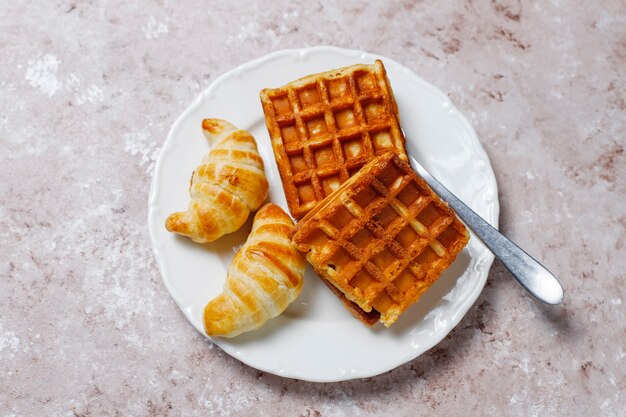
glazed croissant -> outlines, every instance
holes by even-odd
[[[298,296],[302,287],[305,267],[305,260],[291,242],[289,235],[293,227],[292,219],[277,205],[268,203],[259,210],[255,216],[251,233],[243,246],[236,254],[229,268],[223,292],[207,304],[204,311],[204,324],[207,335],[233,337],[247,331],[259,328],[267,321],[283,312]]]
[[[211,242],[228,233],[234,232],[241,227],[248,217],[251,211],[255,211],[267,197],[268,183],[264,173],[264,164],[259,154],[255,140],[247,131],[239,130],[227,121],[216,119],[204,119],[202,125],[202,129],[212,148],[204,158],[201,165],[193,173],[189,190],[191,198],[187,211],[174,213],[168,217],[165,224],[168,231],[184,235],[199,243]]]

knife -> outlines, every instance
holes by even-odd
[[[464,203],[437,180],[420,164],[411,156],[410,161],[414,169],[443,200],[447,202],[454,211],[510,272],[525,289],[542,302],[554,305],[561,303],[564,295],[563,287],[555,276],[536,260],[497,230]]]

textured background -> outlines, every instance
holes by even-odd
[[[626,96],[626,5],[623,0],[580,2],[572,0],[492,1],[341,2],[250,3],[179,1],[64,1],[0,2],[0,412],[0,416],[104,416],[283,415],[306,416],[399,415],[626,416],[625,244],[626,234]],[[155,159],[172,123],[201,90],[225,70],[277,49],[320,44],[362,49],[392,57],[444,91],[470,119],[492,161],[500,189],[501,229],[556,272],[567,290],[563,305],[555,308],[537,304],[495,262],[483,294],[456,329],[432,351],[380,377],[343,383],[317,384],[288,380],[252,369],[220,352],[191,327],[166,292],[153,259],[146,224],[148,192]]]

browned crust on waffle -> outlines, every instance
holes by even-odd
[[[344,293],[327,280],[321,277],[320,276],[321,281],[338,297],[343,304],[346,309],[356,318],[368,326],[372,326],[377,323],[380,319],[380,313],[374,309],[370,312],[366,312],[358,306],[355,302],[351,301],[346,297]]]
[[[278,167],[290,212],[297,219],[301,218],[336,188],[353,175],[374,156],[392,150],[406,161],[405,139],[399,123],[398,109],[383,63],[378,59],[373,65],[359,64],[301,78],[279,88],[261,90],[260,96],[276,162]]]
[[[305,216],[293,229],[292,240],[298,249],[304,253],[316,272],[365,313],[380,311],[380,321],[389,326],[434,283],[468,242],[469,234],[453,212],[403,160],[390,152],[377,157]]]

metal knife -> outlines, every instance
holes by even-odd
[[[456,213],[474,233],[491,251],[511,273],[523,287],[535,297],[545,303],[554,305],[562,302],[564,293],[562,286],[556,277],[541,264],[483,219],[446,188],[411,156],[410,161],[414,169],[429,185]]]

